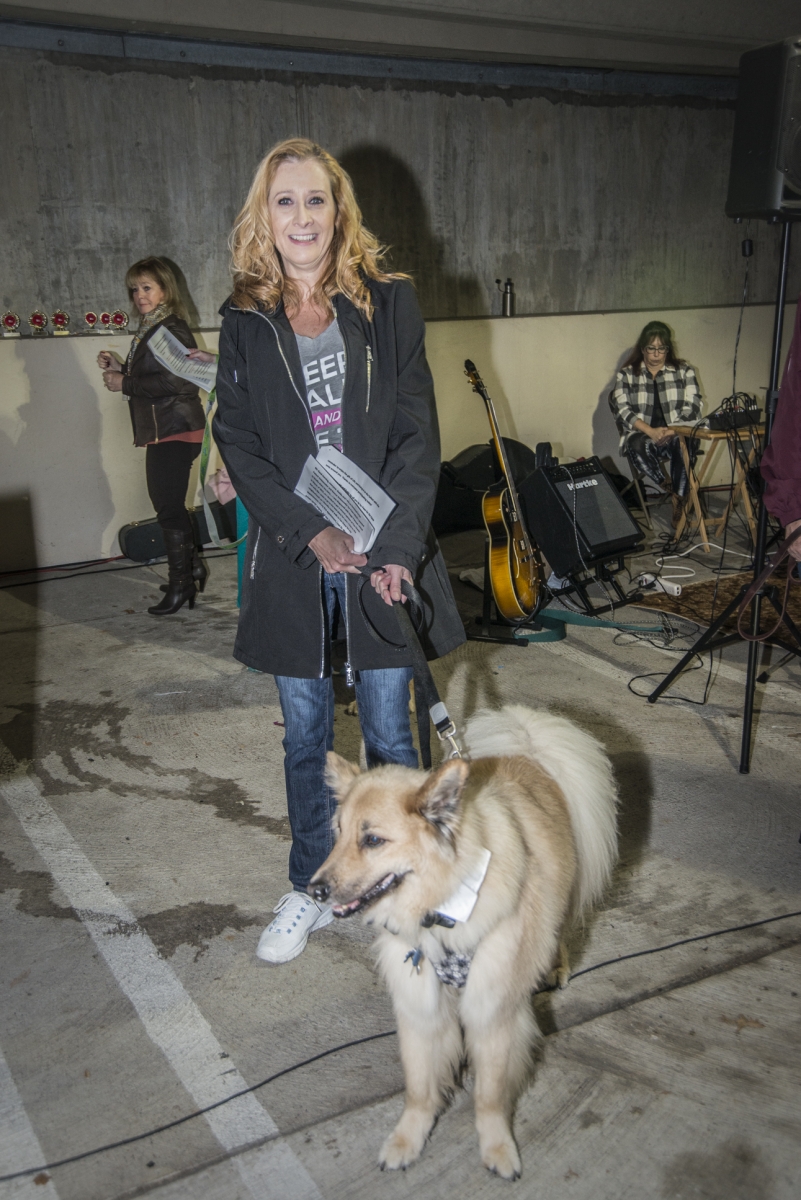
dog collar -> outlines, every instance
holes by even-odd
[[[490,850],[482,848],[476,863],[445,903],[432,913],[426,914],[421,923],[426,927],[436,924],[452,928],[456,922],[465,922],[470,918],[478,898],[478,894],[486,876],[491,856]]]

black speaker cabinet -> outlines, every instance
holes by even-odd
[[[745,53],[741,58],[726,214],[730,217],[766,219],[784,214],[801,216],[801,35]]]
[[[577,573],[594,564],[610,560],[641,545],[644,536],[597,458],[593,456],[580,462],[542,467],[525,479],[518,490],[528,531],[557,575],[563,578]]]

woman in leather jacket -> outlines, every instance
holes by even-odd
[[[170,578],[162,601],[147,610],[157,616],[175,613],[188,601],[192,609],[197,589],[202,590],[207,574],[194,545],[194,535],[185,500],[192,463],[201,451],[205,420],[197,386],[169,372],[148,349],[148,342],[158,328],[165,327],[187,348],[197,345],[183,314],[177,282],[170,266],[159,257],[148,257],[134,264],[126,274],[126,286],[141,318],[125,363],[121,365],[111,353],[102,350],[97,358],[107,390],[121,393],[128,399],[136,447],[146,447],[146,472],[148,492],[164,536]]]

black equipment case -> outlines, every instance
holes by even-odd
[[[146,562],[167,555],[161,528],[154,517],[148,520],[128,523],[120,529],[118,536],[121,553],[133,561]],[[236,501],[232,500],[224,506],[215,501],[210,502],[209,506],[215,521],[219,539],[236,540]],[[200,506],[189,511],[195,534],[196,546],[211,544],[204,509]]]

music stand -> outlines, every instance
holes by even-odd
[[[770,378],[766,399],[764,450],[770,443],[779,394],[778,385],[783,322],[793,218],[785,215],[781,218],[783,225],[780,262],[775,310]],[[723,633],[724,624],[738,609],[751,582],[743,585],[735,598],[647,698],[649,703],[655,703],[693,658],[707,650],[712,651],[743,640],[739,632]],[[759,635],[762,597],[767,598],[780,616],[791,641],[774,636],[769,641],[796,656],[801,658],[801,633],[779,603],[776,588],[770,584],[757,591],[751,603],[751,637]],[[739,772],[743,774],[749,773],[750,765],[755,683],[760,642],[749,640]],[[765,567],[768,525],[768,514],[761,492],[758,507],[757,533],[754,557],[754,581]]]

